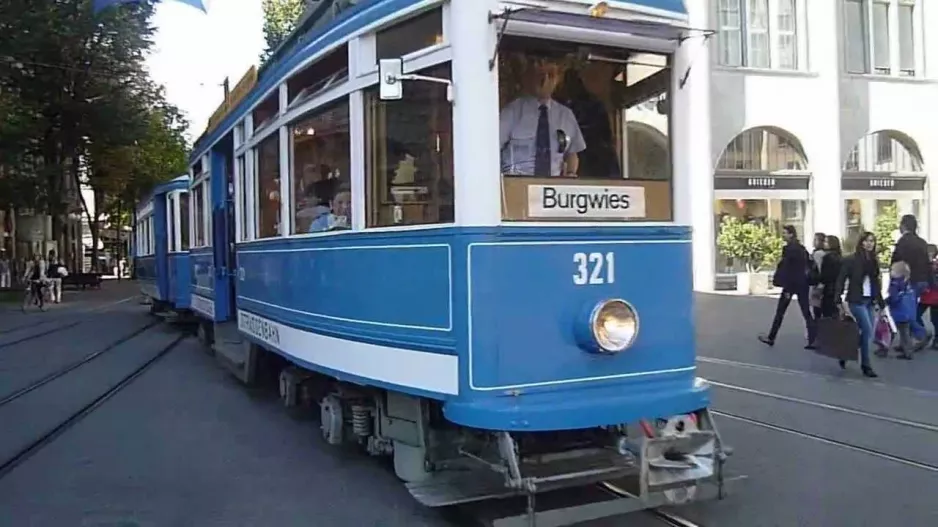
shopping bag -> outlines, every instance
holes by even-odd
[[[845,361],[853,361],[857,360],[860,339],[858,325],[852,318],[836,318],[822,318],[817,321],[817,334],[816,353],[828,357]]]
[[[878,317],[874,331],[874,343],[881,348],[890,348],[896,331],[892,328],[893,321],[885,310]]]

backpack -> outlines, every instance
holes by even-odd
[[[807,258],[807,268],[806,272],[808,280],[808,285],[813,286],[817,285],[821,283],[821,275],[819,267],[814,259],[811,254],[806,252]]]

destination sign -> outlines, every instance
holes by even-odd
[[[632,219],[645,217],[645,191],[644,187],[565,185],[529,185],[528,190],[528,216],[532,218],[575,218],[598,219]]]

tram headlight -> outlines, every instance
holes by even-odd
[[[618,299],[612,299],[599,302],[589,311],[588,322],[591,351],[596,351],[602,353],[618,353],[630,347],[635,341],[639,332],[639,317],[633,306],[624,300]]]

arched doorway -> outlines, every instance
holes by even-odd
[[[928,216],[926,202],[926,175],[920,150],[913,139],[897,131],[886,130],[868,134],[859,140],[847,156],[843,167],[842,180],[842,192],[844,203],[844,249],[851,252],[863,231],[883,232],[898,229],[898,217],[904,214],[912,214],[916,216],[921,227],[920,235],[927,239]]]
[[[714,174],[715,222],[717,233],[724,217],[731,216],[765,224],[780,232],[784,225],[793,225],[803,240],[805,227],[810,224],[809,190],[811,177],[806,156],[799,140],[784,130],[773,127],[758,127],[743,131],[729,142],[719,160]],[[715,288],[719,290],[736,289],[736,274],[745,270],[740,262],[736,262],[721,253],[714,240],[716,263]]]
[[[668,141],[667,137],[651,125],[635,121],[628,121],[627,126],[628,164],[628,174],[633,177],[639,177],[643,179],[660,180],[670,180],[670,160],[668,150]]]

